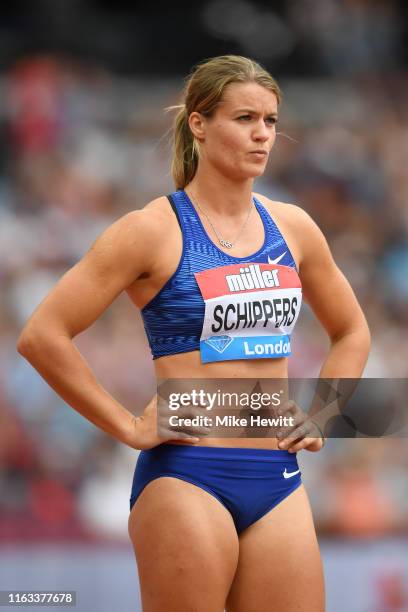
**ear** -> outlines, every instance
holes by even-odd
[[[200,140],[204,140],[205,134],[205,118],[198,112],[195,111],[190,114],[188,121],[189,126],[194,137]]]

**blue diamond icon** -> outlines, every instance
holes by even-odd
[[[233,338],[226,335],[222,335],[224,336],[213,336],[208,338],[205,342],[206,342],[213,348],[220,353],[224,352],[228,346],[232,343],[233,339]]]

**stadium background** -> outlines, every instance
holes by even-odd
[[[104,435],[62,402],[15,351],[16,337],[27,318],[56,280],[83,255],[97,235],[116,218],[173,189],[169,173],[170,147],[167,134],[172,118],[162,109],[178,101],[183,79],[195,62],[224,52],[251,56],[265,65],[279,81],[284,93],[277,141],[265,176],[257,184],[258,190],[275,199],[297,203],[310,213],[324,231],[336,260],[354,288],[370,324],[374,344],[364,376],[376,378],[408,378],[408,174],[408,98],[406,5],[392,0],[296,0],[277,2],[250,2],[246,0],[214,0],[190,3],[138,3],[74,0],[40,0],[3,6],[0,28],[0,590],[25,589],[77,590],[79,611],[137,610],[138,589],[135,564],[127,532],[128,496],[137,452]],[[408,610],[408,440],[371,438],[355,440],[330,440],[322,454],[301,453],[300,461],[313,509],[326,568],[328,612],[399,612]],[[153,369],[139,315],[122,295],[93,327],[77,338],[77,344],[106,388],[130,410],[139,412],[154,391]],[[316,377],[328,343],[309,309],[304,308],[295,338],[291,377]]]

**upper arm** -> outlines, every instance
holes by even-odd
[[[52,331],[67,334],[72,337],[89,327],[107,308],[119,294],[144,272],[148,272],[153,260],[155,243],[158,231],[157,212],[145,209],[128,213],[109,226],[96,240],[85,255],[77,264],[67,271],[34,312],[22,332],[20,340],[32,333],[41,334]]]
[[[332,340],[363,327],[367,328],[366,320],[351,286],[335,262],[323,233],[309,215],[299,207],[296,207],[298,233],[300,244],[300,258],[299,275],[301,279],[304,299],[310,306]]]

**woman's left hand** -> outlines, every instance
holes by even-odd
[[[291,454],[304,449],[312,452],[316,452],[322,449],[325,443],[320,431],[316,424],[295,402],[291,400],[278,409],[277,414],[280,416],[292,417],[292,426],[280,429],[277,433],[278,447],[281,450],[288,450]]]

